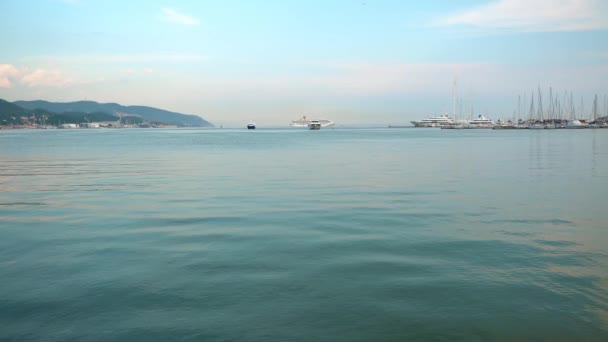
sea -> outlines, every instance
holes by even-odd
[[[324,128],[319,131],[292,129],[128,129],[0,130],[0,341],[604,341],[608,341],[608,129],[556,130],[464,130],[360,128]]]

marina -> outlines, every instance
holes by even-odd
[[[479,114],[475,119],[470,119],[473,115],[473,107],[469,102],[469,120],[457,119],[456,110],[456,91],[454,85],[453,96],[453,112],[451,117],[447,114],[416,121],[411,121],[414,127],[450,129],[494,129],[498,130],[509,129],[571,129],[608,128],[608,100],[604,99],[604,107],[601,111],[598,101],[598,95],[594,96],[592,108],[588,114],[582,114],[585,107],[582,98],[579,108],[579,113],[577,117],[572,93],[565,93],[561,100],[553,94],[553,89],[549,87],[549,107],[543,108],[543,94],[539,86],[536,98],[534,91],[530,97],[529,108],[527,118],[523,118],[521,96],[518,96],[517,108],[512,117],[505,120],[501,119],[495,121],[483,115]]]
[[[387,126],[390,128],[430,128],[453,129],[492,129],[496,130],[511,129],[585,129],[608,128],[608,117],[602,117],[590,122],[583,120],[530,120],[514,122],[510,120],[506,121],[499,120],[495,122],[480,114],[479,117],[471,121],[462,121],[458,122],[447,117],[443,123],[422,123],[422,121],[415,121],[419,124],[412,126]]]

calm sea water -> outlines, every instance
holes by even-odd
[[[390,341],[413,340],[608,340],[608,130],[495,131],[487,130],[452,131],[425,129],[220,130],[92,130],[0,131],[0,341]]]

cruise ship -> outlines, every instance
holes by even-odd
[[[319,123],[321,128],[322,127],[328,127],[333,126],[336,124],[330,120],[323,119],[319,120],[308,120],[306,116],[303,116],[301,119],[295,120],[291,122],[290,126],[296,128],[309,128],[310,122],[315,121]]]
[[[321,126],[321,123],[317,120],[312,120],[308,126],[308,128],[311,130],[320,130]]]
[[[445,115],[438,116],[425,119],[418,121],[411,121],[412,124],[416,127],[444,127],[452,125],[455,123],[454,119],[449,117],[446,113]]]

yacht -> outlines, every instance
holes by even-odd
[[[473,119],[469,122],[469,126],[472,128],[491,128],[495,125],[493,121],[487,118],[482,115],[479,115],[478,118]]]
[[[319,120],[313,120],[308,124],[308,128],[311,130],[319,130],[322,126]]]
[[[499,119],[492,128],[493,129],[499,129],[497,130],[504,129],[514,129],[516,128],[516,124],[515,124],[510,120],[506,121],[506,122]]]
[[[247,125],[247,129],[255,129],[256,127],[255,123],[252,122]]]
[[[444,127],[452,125],[455,123],[454,119],[449,117],[446,113],[445,115],[440,116],[432,117],[418,121],[411,121],[412,124],[416,127]]]
[[[299,128],[305,128],[310,127],[309,124],[314,121],[317,121],[321,126],[322,127],[328,127],[336,125],[333,121],[325,119],[315,120],[308,120],[306,116],[303,116],[301,119],[295,120],[291,122],[290,127]]]
[[[546,127],[541,123],[535,123],[537,122],[530,124],[528,127],[528,129],[543,129]]]

